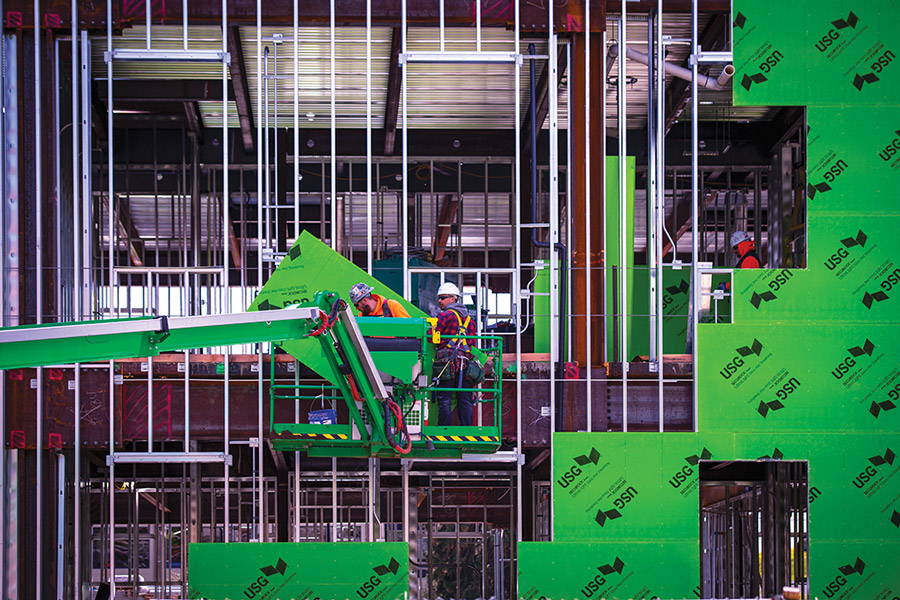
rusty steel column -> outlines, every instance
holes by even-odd
[[[604,160],[605,109],[602,62],[603,42],[601,35],[590,35],[590,106],[586,108],[585,93],[587,83],[584,79],[585,34],[575,34],[572,54],[572,67],[569,71],[572,82],[572,148],[573,230],[574,234],[572,291],[573,295],[573,326],[575,359],[581,365],[587,365],[586,326],[589,317],[591,329],[591,364],[596,365],[602,364],[603,320],[603,272],[599,269],[604,266],[602,253],[604,220],[602,194],[604,186],[602,165]],[[584,191],[587,171],[586,158],[587,147],[584,134],[587,110],[590,110],[590,192],[587,198]],[[585,225],[578,215],[584,215],[588,201],[591,208],[590,236],[591,242],[590,256],[587,255]],[[585,290],[586,268],[591,268],[591,290]]]

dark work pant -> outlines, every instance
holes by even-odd
[[[452,422],[452,399],[454,392],[457,397],[457,414],[461,425],[470,427],[473,423],[474,406],[473,399],[473,392],[469,391],[465,392],[455,392],[436,389],[433,396],[438,404],[439,411],[438,426],[449,426]],[[463,382],[460,386],[453,380],[449,381],[446,385],[460,387],[471,388],[471,384],[463,378]]]

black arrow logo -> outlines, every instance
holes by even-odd
[[[747,346],[736,349],[736,351],[741,357],[746,357],[752,354],[759,356],[763,347],[761,343],[756,339],[754,339],[753,344],[749,347]]]
[[[763,292],[761,295],[754,291],[751,297],[750,301],[753,306],[757,309],[759,309],[762,302],[768,302],[777,299],[777,296],[773,292],[769,291]]]
[[[855,74],[853,82],[854,87],[860,92],[865,83],[874,83],[880,80],[875,73],[868,73],[864,75]]]
[[[862,575],[866,566],[864,562],[858,557],[853,565],[846,565],[839,568],[839,570],[843,575],[848,576],[852,574],[858,574]]]
[[[746,17],[740,12],[738,12],[734,21],[734,27],[738,28],[743,29],[746,22]]]
[[[842,244],[847,248],[851,248],[857,246],[864,247],[867,241],[867,236],[862,230],[858,230],[858,232],[855,238],[851,237],[841,240]]]
[[[665,289],[670,294],[687,293],[689,290],[689,285],[686,280],[682,280],[679,286],[670,286]]]
[[[282,307],[278,305],[270,303],[268,299],[264,299],[258,306],[258,309],[263,311],[270,310],[280,309]]]
[[[711,451],[704,447],[699,455],[693,455],[685,458],[685,460],[689,465],[694,466],[698,464],[700,460],[709,460],[712,456]]]
[[[396,559],[392,558],[388,564],[389,565],[380,565],[373,567],[373,570],[377,575],[382,576],[386,575],[388,573],[397,574],[399,567],[399,563]]]
[[[267,576],[272,576],[277,573],[284,575],[287,565],[287,563],[281,558],[279,558],[275,566],[271,566],[271,565],[263,567],[260,569],[263,574]]]
[[[891,522],[895,527],[900,528],[900,512],[894,510],[890,520],[891,520]]]
[[[886,293],[882,291],[878,291],[873,294],[865,292],[862,302],[866,307],[866,308],[871,309],[873,302],[881,302],[889,299]]]
[[[596,515],[595,520],[601,527],[604,527],[607,520],[613,520],[622,517],[622,515],[617,509],[613,509],[608,511],[599,510]]]
[[[776,447],[771,455],[772,456],[762,456],[757,460],[781,460],[784,456],[782,452]]]
[[[838,30],[843,29],[849,26],[854,29],[858,21],[858,17],[851,11],[846,19],[839,19],[831,22]]]
[[[886,448],[886,451],[883,456],[879,455],[874,456],[869,459],[871,464],[876,467],[885,464],[893,465],[895,457],[895,453],[889,448]]]
[[[871,357],[874,350],[876,346],[867,338],[862,347],[859,346],[848,349],[848,352],[854,357],[859,357],[864,354]]]
[[[882,411],[887,411],[895,409],[896,405],[890,400],[888,400],[881,402],[872,402],[869,412],[877,419]]]
[[[574,460],[579,466],[583,466],[589,463],[594,463],[592,464],[597,465],[600,457],[600,453],[597,449],[592,447],[592,449],[589,455],[581,455],[574,458]]]
[[[625,563],[617,556],[612,564],[606,564],[597,568],[604,575],[609,575],[614,572],[619,574],[623,574],[622,573]]]
[[[741,84],[748,92],[754,82],[758,84],[767,81],[767,79],[762,73],[758,73],[751,76],[745,74],[742,79]]]
[[[818,184],[809,184],[807,190],[808,196],[810,200],[814,199],[817,193],[823,193],[831,190],[832,188],[827,183],[823,182]]]
[[[766,418],[769,411],[777,411],[786,407],[778,400],[773,400],[775,401],[767,402],[761,401],[757,410],[758,413],[764,418]]]

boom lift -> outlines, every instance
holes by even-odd
[[[346,302],[334,292],[317,292],[312,300],[277,310],[210,316],[173,318],[157,317],[24,326],[0,329],[0,370],[50,365],[151,356],[185,349],[267,342],[278,348],[287,341],[316,337],[329,367],[333,385],[283,385],[270,381],[270,434],[274,448],[284,450],[306,450],[312,456],[397,457],[459,458],[463,453],[494,453],[500,446],[501,366],[502,346],[495,336],[474,336],[494,345],[485,350],[495,366],[491,387],[481,387],[482,401],[490,404],[489,425],[468,427],[441,427],[427,423],[427,408],[434,386],[432,375],[435,348],[427,319],[355,318]],[[325,387],[338,408],[331,423],[274,423],[275,405],[279,402],[295,401]]]

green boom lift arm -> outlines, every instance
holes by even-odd
[[[471,452],[494,452],[499,448],[500,364],[499,341],[495,349],[497,370],[496,387],[489,390],[494,403],[492,426],[475,428],[419,427],[412,435],[404,423],[413,404],[425,411],[432,392],[430,375],[434,349],[427,340],[427,324],[424,319],[355,319],[348,305],[335,292],[318,292],[312,300],[280,310],[194,317],[151,317],[0,328],[0,370],[154,356],[167,352],[197,348],[267,342],[279,347],[283,342],[317,337],[338,393],[348,409],[350,423],[341,425],[272,424],[273,445],[281,449],[302,449],[321,456],[398,456],[459,457],[464,450]],[[363,331],[376,338],[419,340],[419,352],[399,351],[375,352],[375,360]],[[274,381],[270,388],[270,412],[274,417],[274,403],[285,398]],[[385,387],[383,373],[392,371],[400,377],[391,377],[392,385]]]

